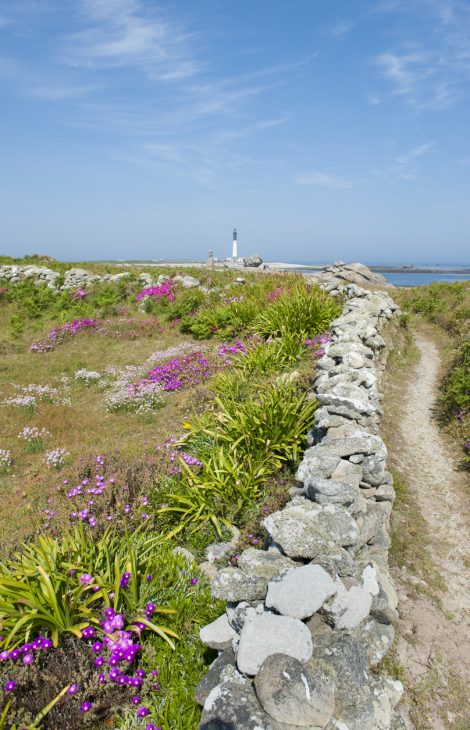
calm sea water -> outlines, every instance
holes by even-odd
[[[398,272],[394,273],[384,273],[383,276],[392,284],[399,286],[405,286],[407,287],[425,285],[434,282],[456,282],[470,280],[470,274],[440,273],[417,273]]]
[[[424,285],[434,282],[456,282],[470,280],[470,274],[446,273],[447,272],[431,273],[395,272],[381,274],[392,284],[398,286],[410,287]],[[303,269],[299,267],[296,271],[313,275],[317,272],[306,269]]]

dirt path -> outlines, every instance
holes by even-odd
[[[405,667],[413,689],[424,694],[423,710],[427,715],[410,726],[433,730],[456,728],[470,728],[470,715],[461,700],[470,694],[470,540],[468,521],[468,501],[463,492],[464,475],[458,471],[433,417],[433,409],[439,386],[441,360],[439,350],[435,343],[419,332],[414,340],[422,358],[410,374],[400,411],[397,437],[400,453],[394,455],[394,461],[400,463],[400,471],[428,526],[431,543],[429,549],[434,563],[445,582],[447,589],[442,595],[442,610],[430,598],[407,595],[403,582],[400,588],[400,638],[398,646],[398,658]]]

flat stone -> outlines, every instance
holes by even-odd
[[[343,458],[356,454],[372,455],[379,454],[381,459],[385,459],[387,455],[387,450],[383,440],[379,437],[364,430],[349,426],[344,426],[335,431],[333,439],[329,434],[326,441],[331,448]]]
[[[274,719],[283,723],[289,723],[297,727],[324,727],[333,716],[335,691],[334,685],[331,681],[331,676],[318,670],[314,673],[306,670],[303,664],[296,659],[282,654],[276,654],[267,658],[263,663],[258,674],[255,679],[255,687],[257,696],[264,710]]]
[[[358,489],[359,485],[362,480],[362,465],[354,464],[349,461],[350,460],[341,459],[331,475],[332,481],[341,482],[350,485],[354,488]]]
[[[229,622],[226,614],[223,614],[213,622],[200,629],[199,635],[202,642],[213,649],[222,650],[231,645],[232,640],[236,637],[236,633]]]
[[[355,521],[347,510],[339,505],[320,506],[301,497],[297,497],[281,511],[271,514],[262,522],[270,535],[288,556],[314,559],[319,554],[327,553],[333,543],[344,547],[357,544],[357,526]]]
[[[317,400],[321,403],[328,406],[344,407],[358,415],[371,415],[377,410],[370,402],[366,392],[362,388],[351,385],[336,385],[329,393],[317,393]]]
[[[349,508],[352,512],[357,507],[360,491],[358,485],[350,484],[340,481],[321,479],[312,480],[307,488],[306,493],[308,498],[320,504],[339,504]]]
[[[294,561],[278,552],[269,552],[253,548],[249,548],[243,551],[238,561],[238,567],[242,570],[251,575],[262,578],[270,579],[278,575],[283,571],[297,566]]]
[[[287,616],[279,616],[268,613],[257,615],[253,613],[248,616],[241,631],[237,657],[238,669],[245,674],[253,676],[257,674],[262,664],[267,657],[277,653],[286,654],[304,662],[308,660],[312,653],[312,639],[309,630],[300,620]]]
[[[307,618],[320,609],[324,602],[335,593],[336,589],[335,583],[324,569],[318,565],[309,564],[305,566],[289,570],[277,578],[270,581],[266,599],[266,606],[274,609],[280,614],[300,619]]]
[[[309,448],[305,451],[303,459],[298,468],[296,476],[297,480],[301,482],[306,486],[310,483],[312,479],[321,478],[329,478],[339,463],[341,457],[326,446],[320,444]]]
[[[258,599],[262,599],[266,596],[268,580],[265,578],[249,575],[237,568],[228,567],[219,571],[213,581],[211,586],[213,598],[229,601],[252,601]]]
[[[335,546],[326,553],[317,555],[314,561],[314,563],[321,566],[330,576],[334,578],[338,575],[341,577],[345,577],[354,576],[357,572],[357,567],[349,552],[343,548]]]

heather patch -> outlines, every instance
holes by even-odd
[[[61,344],[68,339],[75,336],[80,332],[84,330],[96,330],[101,324],[100,320],[84,318],[71,321],[50,330],[44,339],[33,342],[30,348],[32,352],[44,353],[50,351],[59,344]]]

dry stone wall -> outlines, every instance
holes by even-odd
[[[397,307],[386,292],[368,292],[353,284],[335,289],[346,297],[342,315],[332,323],[332,340],[319,360],[313,391],[320,404],[309,438],[310,444],[296,473],[300,486],[291,490],[291,502],[263,520],[270,539],[266,550],[246,549],[235,567],[221,568],[212,579],[213,597],[227,601],[225,614],[201,630],[201,639],[220,654],[196,689],[196,698],[203,708],[200,730],[321,730],[397,730],[403,723],[394,709],[404,690],[401,684],[372,671],[389,650],[394,638],[393,623],[397,615],[397,598],[388,571],[388,523],[394,497],[392,478],[386,469],[387,449],[378,432],[381,412],[377,382],[378,363],[384,344],[380,331],[384,322],[392,316]]]

